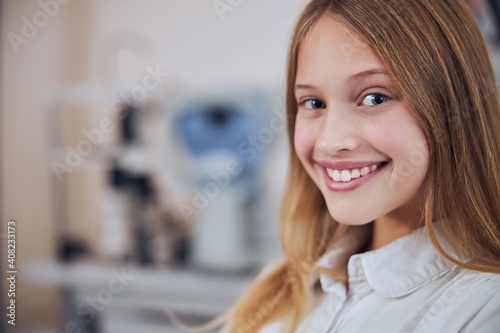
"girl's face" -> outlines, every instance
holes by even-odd
[[[415,213],[418,208],[422,185],[428,168],[428,148],[424,134],[399,96],[383,64],[370,47],[359,39],[354,32],[331,16],[323,15],[306,37],[299,50],[295,91],[298,106],[294,138],[295,150],[305,169],[323,194],[332,217],[340,223],[355,225],[363,224],[376,220],[390,219],[399,223],[413,223],[418,218]]]

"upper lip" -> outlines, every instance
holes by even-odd
[[[364,167],[368,167],[374,165],[381,164],[379,163],[387,162],[386,160],[378,161],[345,161],[333,162],[325,160],[321,160],[323,161],[316,161],[317,164],[324,168],[327,168],[335,170],[344,170],[359,169]]]

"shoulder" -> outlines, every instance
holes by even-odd
[[[470,308],[470,320],[463,326],[463,332],[477,333],[486,332],[498,332],[500,325],[500,275],[496,274],[476,273],[477,281],[468,291],[469,301],[463,305]]]
[[[434,311],[430,311],[428,315],[434,314],[443,320],[436,320],[435,324],[448,331],[472,333],[481,332],[497,332],[500,325],[500,275],[467,270],[463,270],[456,278],[454,282],[446,287],[448,288],[434,305]],[[438,316],[440,307],[444,316]]]
[[[500,274],[488,273],[469,270],[464,269],[460,277],[457,282],[458,285],[471,290],[485,292],[490,294],[495,293],[500,293]]]
[[[488,273],[481,272],[463,269],[461,273],[456,276],[450,289],[452,291],[460,298],[466,298],[464,299],[472,298],[480,300],[484,302],[491,298],[500,296],[500,274]]]

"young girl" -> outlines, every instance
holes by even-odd
[[[262,274],[236,305],[226,329],[233,332],[500,332],[500,129],[500,106],[494,76],[485,44],[473,17],[463,0],[313,0],[305,9],[296,26],[289,54],[287,100],[288,126],[291,154],[287,195],[284,200],[280,228],[285,259]]]

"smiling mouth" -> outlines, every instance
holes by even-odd
[[[330,178],[335,182],[339,182],[340,183],[344,182],[348,182],[354,179],[361,178],[379,169],[388,164],[388,162],[381,162],[371,165],[360,168],[350,169],[339,170],[328,168],[326,168],[327,173]]]

